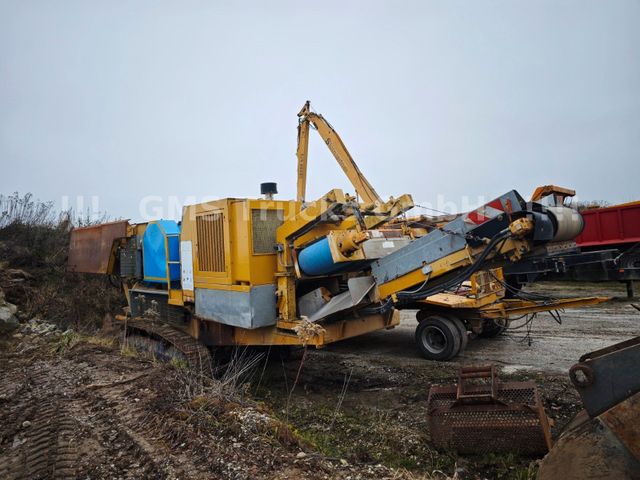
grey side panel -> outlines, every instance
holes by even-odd
[[[276,299],[275,292],[277,288],[273,285],[261,285],[263,286],[252,287],[249,292],[243,292],[195,288],[195,309],[198,316],[224,324],[250,329],[273,325],[276,323]]]
[[[376,259],[384,257],[404,247],[412,242],[412,240],[408,238],[372,238],[362,243],[362,248],[367,259]]]
[[[356,277],[348,279],[348,290],[337,295],[309,317],[309,321],[314,322],[322,319],[339,312],[355,306],[361,303],[376,284],[371,276],[365,276],[363,277]]]
[[[329,301],[323,297],[323,288],[318,288],[302,296],[298,300],[298,311],[301,316],[309,317],[312,315],[322,307]]]
[[[437,229],[414,241],[409,245],[386,256],[376,261],[372,264],[372,273],[377,283],[380,284],[390,281],[404,274],[422,267],[424,263],[428,264],[438,259],[464,248],[466,244],[466,240],[461,236],[446,234]]]
[[[416,240],[407,246],[373,262],[371,267],[373,276],[378,284],[385,283],[417,269],[438,259],[460,250],[466,246],[465,234],[479,227],[487,221],[507,211],[514,212],[522,210],[521,203],[522,199],[514,189],[471,212],[461,216],[446,224],[442,229],[455,234],[448,234],[439,230],[435,230]],[[474,213],[486,218],[485,222],[479,223],[469,220],[469,216]],[[489,208],[495,202],[499,202],[501,206],[499,209]]]

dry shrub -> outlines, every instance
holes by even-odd
[[[3,228],[14,223],[27,226],[36,226],[53,227],[56,222],[56,216],[54,213],[52,202],[42,202],[38,200],[34,200],[32,194],[28,193],[21,197],[18,192],[14,192],[11,196],[0,195],[0,228]]]
[[[154,386],[161,389],[151,408],[157,413],[168,414],[187,424],[177,425],[173,423],[157,425],[160,430],[170,429],[171,441],[175,443],[185,442],[193,430],[206,437],[214,434],[222,439],[232,437],[249,443],[257,441],[290,446],[300,446],[299,440],[287,425],[273,416],[265,406],[256,402],[248,396],[249,380],[264,358],[261,354],[253,355],[244,350],[236,353],[224,367],[219,368],[215,378],[209,378],[192,369],[174,366],[171,370],[171,374],[165,375],[162,385]]]
[[[205,396],[211,398],[225,399],[226,401],[244,405],[250,385],[250,380],[258,368],[265,355],[245,348],[234,350],[228,361],[217,366],[214,372],[215,379],[211,379],[205,376],[191,368],[176,368],[176,380],[180,386],[179,397],[182,401],[190,402],[195,398]]]
[[[321,325],[311,322],[306,316],[302,316],[300,321],[293,329],[298,337],[302,340],[303,345],[305,346],[312,340],[317,337],[321,336],[325,331]]]
[[[72,213],[56,214],[53,209],[53,204],[33,200],[31,193],[21,197],[16,193],[10,196],[0,196],[0,288],[4,289],[8,301],[17,305],[26,318],[37,316],[60,325],[65,328],[70,327],[82,331],[93,331],[101,325],[103,316],[107,313],[119,312],[124,304],[124,297],[121,291],[111,286],[107,277],[77,274],[66,271],[70,233],[73,223],[86,224],[88,219],[78,217],[76,222],[71,222]]]

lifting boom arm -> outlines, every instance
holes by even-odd
[[[299,113],[298,138],[297,154],[298,162],[297,200],[301,202],[305,201],[309,132],[310,123],[316,129],[355,189],[357,194],[367,204],[383,203],[381,199],[373,187],[364,176],[349,153],[339,135],[322,115],[310,111],[310,103],[308,100]]]

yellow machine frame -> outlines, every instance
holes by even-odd
[[[180,242],[191,242],[193,249],[193,289],[173,289],[168,281],[168,304],[189,309],[193,312],[197,289],[237,292],[250,292],[253,286],[275,285],[277,316],[276,325],[254,328],[243,328],[203,319],[193,314],[187,329],[191,336],[215,345],[298,345],[303,343],[320,347],[331,342],[398,325],[400,313],[394,308],[379,313],[365,314],[354,313],[349,318],[332,322],[319,322],[314,334],[304,339],[297,332],[303,321],[297,312],[298,288],[303,276],[297,267],[296,252],[320,239],[328,239],[334,259],[345,262],[363,259],[360,244],[368,239],[368,231],[384,228],[391,220],[407,238],[416,238],[426,233],[425,228],[413,228],[397,217],[415,206],[411,196],[405,195],[384,202],[357,166],[340,137],[322,115],[312,112],[308,100],[299,113],[297,157],[298,161],[297,201],[231,198],[184,207]],[[470,321],[474,330],[482,319],[495,319],[559,308],[599,303],[607,299],[597,298],[563,300],[550,305],[542,305],[532,302],[505,299],[501,268],[477,272],[470,277],[470,288],[463,293],[439,293],[423,299],[413,306],[420,309],[440,311],[446,309]],[[331,190],[316,201],[309,202],[305,200],[309,133],[310,128],[316,129],[354,187],[357,196],[351,196],[338,189]],[[429,264],[375,287],[375,301],[390,301],[396,305],[399,293],[471,264],[484,247],[467,248],[435,260]],[[275,228],[275,243],[273,251],[256,251],[253,244],[253,211],[281,211],[282,222]],[[532,247],[523,237],[532,231],[533,223],[529,218],[520,218],[510,224],[511,236],[503,241],[493,256],[507,256],[512,262],[517,260]],[[547,192],[572,195],[574,191],[548,186],[536,191],[535,197]],[[147,224],[130,226],[129,236],[143,234]],[[209,222],[203,227],[206,234],[199,233],[198,224],[205,221]],[[125,294],[129,297],[130,285],[125,285]]]

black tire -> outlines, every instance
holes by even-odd
[[[482,338],[494,338],[502,334],[506,329],[506,324],[504,319],[497,320],[489,319],[484,322],[482,332],[478,335]]]
[[[450,320],[444,317],[433,315],[421,321],[416,328],[415,337],[416,342],[423,356],[430,360],[448,360],[454,357],[459,353],[461,345],[461,335],[457,326]]]
[[[460,349],[456,355],[460,353],[465,350],[468,344],[469,339],[467,329],[465,324],[460,318],[453,314],[446,313],[442,315],[452,321],[458,329],[460,333]],[[416,313],[416,317],[419,322],[429,317],[435,315],[427,310],[420,310]]]
[[[464,323],[461,319],[454,315],[447,315],[447,318],[453,322],[456,327],[457,327],[461,337],[461,343],[460,348],[458,353],[463,352],[466,348],[468,344],[468,336],[467,329]]]

